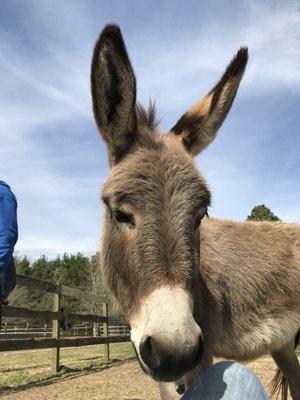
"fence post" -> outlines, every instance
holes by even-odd
[[[99,334],[99,324],[96,322],[94,322],[93,325],[93,337],[97,337]]]
[[[110,355],[109,354],[109,343],[105,344],[104,345],[104,362],[109,362]],[[103,325],[103,337],[108,337],[108,322],[104,322]],[[107,303],[103,303],[103,316],[109,317],[108,316],[108,305]]]
[[[59,343],[60,342],[58,342],[57,347],[53,348],[52,351],[52,370],[55,374],[58,373],[59,369],[60,350]],[[60,329],[59,320],[55,318],[52,322],[52,337],[56,339],[59,341],[60,337]],[[60,309],[60,294],[54,293],[53,296],[53,311],[57,313]]]

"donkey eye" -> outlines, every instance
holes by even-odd
[[[203,213],[198,214],[195,220],[194,227],[195,231],[196,230],[198,229],[202,219],[204,218],[204,216],[208,215],[207,212],[208,211],[204,211]]]
[[[126,225],[130,227],[134,227],[135,225],[135,223],[133,215],[122,212],[124,211],[117,210],[113,210],[113,213],[117,222],[120,224],[122,224]]]
[[[202,215],[198,215],[195,220],[194,227],[195,230],[197,230],[200,224],[203,217]]]

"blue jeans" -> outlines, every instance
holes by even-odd
[[[223,361],[214,365],[201,375],[200,377],[188,391],[183,395],[182,400],[267,400],[269,399],[261,383],[253,372],[246,367],[240,364],[227,361]]]
[[[15,268],[14,259],[12,258],[10,263],[4,270],[0,270],[0,301],[5,300],[14,288],[16,284],[16,272]]]

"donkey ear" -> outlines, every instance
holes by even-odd
[[[214,88],[201,100],[191,108],[188,112],[183,115],[171,130],[170,134],[176,137],[176,139],[181,140],[188,152],[195,156],[213,141],[219,128],[222,124],[228,113],[235,97],[248,60],[248,49],[245,47],[241,47],[227,68],[223,76]]]
[[[111,165],[116,164],[123,156],[133,142],[136,132],[136,117],[135,113],[136,93],[136,82],[135,77],[126,49],[121,32],[118,26],[113,24],[108,24],[103,30],[95,45],[91,68],[91,88],[94,114],[96,122],[102,136],[108,147],[109,160]]]

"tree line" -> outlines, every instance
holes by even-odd
[[[62,256],[58,256],[54,259],[49,259],[44,255],[31,262],[27,256],[16,256],[15,261],[16,273],[33,277],[50,282],[76,288],[93,293],[106,296],[110,301],[110,294],[106,292],[102,284],[99,268],[99,255],[97,254],[90,257],[84,256],[81,252],[74,255],[65,254]],[[52,309],[52,294],[23,287],[17,286],[10,297],[10,304],[14,306],[30,308],[38,310]],[[101,305],[96,303],[62,296],[62,306],[66,311],[73,312],[101,312]]]

